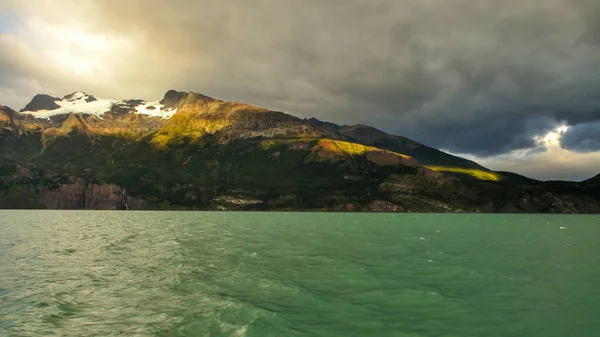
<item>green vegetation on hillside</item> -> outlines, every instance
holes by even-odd
[[[352,149],[350,160],[332,162],[315,161],[312,148],[320,142],[316,139],[262,139],[236,140],[221,145],[214,136],[206,135],[200,139],[183,138],[177,143],[159,149],[151,144],[153,135],[137,142],[113,136],[98,136],[92,141],[80,133],[72,133],[67,137],[59,137],[51,141],[43,152],[39,152],[39,137],[35,148],[19,153],[16,159],[53,172],[62,172],[70,176],[79,177],[96,182],[106,182],[120,185],[131,195],[146,200],[152,205],[166,204],[194,208],[213,208],[220,203],[214,200],[221,195],[261,200],[260,204],[252,205],[252,209],[266,209],[272,207],[303,209],[320,209],[352,203],[365,204],[372,200],[384,197],[378,190],[378,186],[389,174],[410,172],[411,168],[401,166],[384,168],[368,160],[358,146],[344,145],[343,149]],[[347,179],[347,175],[361,176],[360,180]],[[227,205],[234,208],[239,206]]]

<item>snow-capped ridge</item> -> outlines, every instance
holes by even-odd
[[[83,91],[78,91],[65,95],[62,99],[56,98],[53,100],[52,109],[23,109],[20,113],[25,114],[29,114],[37,118],[43,118],[48,119],[53,116],[57,115],[73,113],[81,113],[95,115],[101,118],[105,113],[121,111],[119,113],[133,113],[146,115],[154,117],[170,118],[176,113],[177,109],[165,109],[163,104],[158,101],[147,102],[142,100],[115,100],[100,98],[90,95]]]
[[[77,91],[70,94],[65,95],[62,100],[73,101],[81,99],[89,96],[88,94],[82,91]]]
[[[164,105],[160,104],[160,101],[154,101],[152,102],[144,102],[136,107],[136,113],[141,114],[145,114],[151,116],[156,116],[166,118],[170,118],[177,112],[178,108],[170,109],[163,109]]]

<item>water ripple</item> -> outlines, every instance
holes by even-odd
[[[600,277],[600,249],[594,239],[600,234],[598,217],[514,216],[457,215],[313,214],[233,213],[0,211],[0,335],[17,336],[470,336],[598,336],[600,289],[595,285]],[[568,223],[568,247],[563,230],[556,229]]]

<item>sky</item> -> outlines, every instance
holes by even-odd
[[[342,124],[367,124],[473,160],[491,169],[511,171],[542,180],[582,180],[600,173],[600,1],[594,0],[231,0],[0,0],[0,104],[19,110],[38,92],[58,96],[81,90],[99,97],[119,99],[138,98],[156,101],[168,90],[193,91],[223,100],[243,102],[304,117],[313,117]]]

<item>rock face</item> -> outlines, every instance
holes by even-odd
[[[402,212],[405,210],[400,206],[396,205],[390,202],[381,200],[375,200],[369,205],[369,209],[374,212]]]
[[[215,198],[215,201],[223,202],[225,203],[237,205],[239,206],[254,205],[262,203],[262,201],[260,200],[249,199],[243,198],[238,198],[234,196],[221,196],[217,198]]]
[[[77,179],[73,182],[62,186],[56,190],[50,191],[44,191],[41,195],[41,202],[47,209],[90,209],[115,210],[140,209],[144,206],[142,201],[126,195],[124,189],[114,184],[95,184],[83,179]]]
[[[116,103],[111,106],[110,111],[115,114],[117,115],[121,115],[130,113],[134,112],[136,107],[144,101],[142,100],[137,99],[135,100],[127,100]]]
[[[22,111],[31,111],[48,110],[52,110],[56,109],[60,107],[56,102],[61,100],[59,98],[50,96],[45,94],[39,94],[34,96],[32,100],[26,105]]]
[[[90,209],[115,210],[142,209],[145,205],[144,201],[128,195],[124,189],[116,184],[93,182],[87,179],[50,174],[45,173],[36,168],[32,169],[18,165],[10,175],[0,175],[0,201],[0,208],[30,208],[53,209]],[[6,171],[7,166],[0,165],[0,170]]]
[[[180,108],[181,106],[185,101],[189,94],[185,92],[180,92],[173,90],[169,90],[169,92],[168,90],[161,101],[160,99],[160,104],[162,104],[165,108],[172,109]]]

